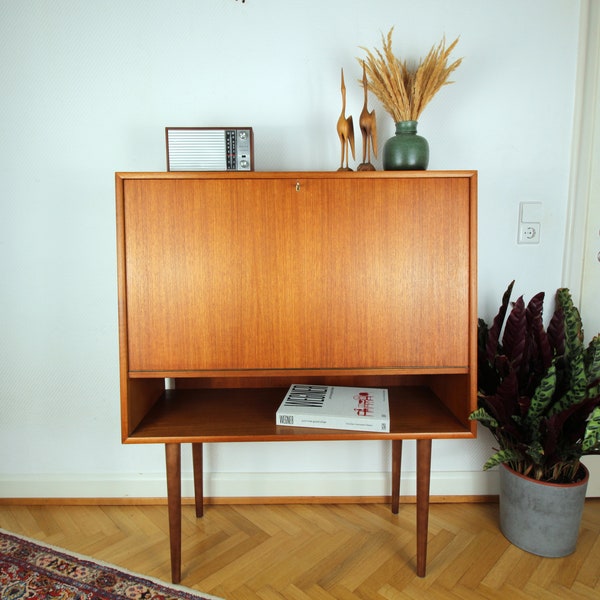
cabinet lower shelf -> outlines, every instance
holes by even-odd
[[[166,390],[160,397],[125,441],[129,443],[197,443],[226,442],[360,440],[466,438],[472,437],[470,429],[452,414],[436,395],[427,386],[399,386],[389,388],[391,424],[390,433],[278,426],[275,421],[275,413],[288,388],[196,389]]]

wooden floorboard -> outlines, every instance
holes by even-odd
[[[415,576],[416,547],[415,504],[401,504],[399,515],[393,515],[387,504],[328,504],[208,505],[203,518],[197,520],[190,504],[182,508],[182,584],[231,600],[288,600],[503,599],[600,599],[600,499],[586,500],[577,550],[571,556],[558,559],[541,558],[520,550],[508,542],[498,530],[498,505],[494,503],[431,504],[426,578]],[[166,581],[170,578],[167,513],[164,505],[29,505],[20,503],[0,505],[0,527]]]

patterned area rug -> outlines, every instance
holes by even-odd
[[[214,596],[203,594],[182,586],[166,584],[155,579],[141,576],[110,565],[10,533],[0,529],[0,600],[48,600],[52,599],[69,600],[117,600],[121,599],[134,600],[219,600]]]

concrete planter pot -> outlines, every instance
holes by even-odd
[[[586,475],[581,481],[571,484],[553,484],[530,479],[516,472],[503,463],[499,468],[500,478],[500,528],[505,537],[513,544],[526,551],[544,557],[560,557],[573,553],[576,547],[589,476],[588,470],[582,465]]]

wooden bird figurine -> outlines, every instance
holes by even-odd
[[[362,135],[363,147],[362,161],[357,170],[362,171],[372,171],[377,169],[371,163],[371,147],[375,157],[377,157],[377,135],[375,110],[369,112],[367,107],[368,87],[364,61],[363,62],[363,76],[362,80],[364,92],[364,105],[359,120],[359,124]]]
[[[353,121],[352,116],[345,117],[346,103],[346,89],[344,81],[343,67],[341,73],[342,110],[337,123],[337,130],[341,145],[341,163],[338,171],[351,171],[348,165],[349,155],[348,145],[351,149],[353,160],[355,156],[355,147]]]

